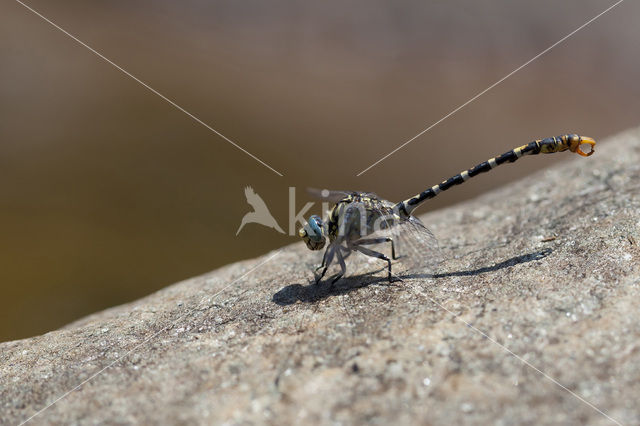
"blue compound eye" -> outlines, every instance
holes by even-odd
[[[324,238],[323,231],[322,227],[323,223],[321,218],[315,215],[314,215],[309,218],[308,225],[309,229],[307,233],[310,238],[315,241],[320,241]]]
[[[308,221],[299,231],[299,235],[303,240],[306,244],[309,249],[314,250],[319,250],[323,248],[326,242],[326,238],[324,234],[323,223],[319,217],[314,215],[310,217]]]

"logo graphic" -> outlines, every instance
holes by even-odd
[[[252,187],[248,186],[245,189],[245,196],[248,204],[252,206],[254,210],[245,214],[236,233],[236,237],[244,226],[249,223],[257,223],[276,230],[281,233],[285,233],[278,224],[270,212],[266,204],[258,194],[254,191]]]

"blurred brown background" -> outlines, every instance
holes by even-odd
[[[283,173],[281,178],[225,142],[15,2],[0,2],[0,342],[46,332],[94,311],[135,299],[176,281],[296,241],[262,226],[248,225],[235,237],[240,220],[249,209],[242,188],[252,184],[286,230],[288,185],[298,187],[299,208],[305,200],[304,187],[370,190],[392,200],[405,198],[477,162],[533,139],[575,131],[598,139],[640,123],[639,2],[627,1],[361,177],[354,175],[609,6],[613,1],[374,1],[336,2],[256,1],[57,1],[29,0],[28,4]],[[569,156],[529,158],[443,194],[428,207],[435,208],[461,201]]]

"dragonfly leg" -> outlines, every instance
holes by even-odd
[[[326,263],[327,255],[329,248],[327,248],[324,253],[321,265],[316,268],[315,270],[316,272],[321,269],[325,267]]]
[[[354,245],[353,248],[358,251],[364,254],[369,256],[378,258],[386,261],[388,265],[388,278],[390,283],[397,281],[402,281],[401,279],[397,278],[394,279],[391,270],[391,260],[387,256],[382,253],[375,251],[359,245]]]
[[[325,251],[322,263],[320,267],[316,268],[316,273],[318,269],[324,268],[321,273],[320,276],[316,277],[315,285],[319,283],[326,273],[328,268],[333,260],[334,255],[336,250],[330,245]]]
[[[343,255],[342,256],[343,260],[348,258],[351,255],[352,251],[350,248],[344,246],[340,246],[340,249],[344,251]]]
[[[397,259],[395,248],[395,244],[392,238],[388,237],[380,237],[376,238],[361,239],[357,240],[352,243],[354,245],[365,245],[378,244],[386,242],[390,242],[392,250],[392,259],[395,260]]]
[[[322,279],[326,273],[327,269],[326,265],[320,275],[316,277],[315,283],[317,286]]]
[[[337,257],[339,264],[341,268],[341,273],[340,273],[332,280],[331,285],[331,289],[335,283],[336,282],[341,278],[343,277],[346,272],[346,265],[342,253],[339,249],[337,252]],[[350,249],[347,255],[350,254]]]

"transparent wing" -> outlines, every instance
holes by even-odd
[[[307,188],[306,190],[309,195],[317,199],[324,200],[331,202],[336,203],[344,198],[349,195],[355,194],[359,194],[373,198],[377,198],[376,194],[369,192],[352,191],[332,190],[312,188]]]
[[[400,221],[390,229],[393,238],[396,243],[396,248],[400,263],[408,270],[418,272],[433,272],[437,266],[443,259],[437,239],[431,231],[416,217],[410,216],[409,218]]]
[[[396,215],[389,227],[375,232],[372,236],[383,236],[392,238],[394,242],[396,251],[397,261],[400,265],[400,272],[404,273],[409,272],[429,273],[434,272],[437,266],[443,259],[437,239],[434,235],[418,218],[411,216],[407,218],[399,218]],[[391,215],[394,204],[385,200],[381,200],[385,207],[379,208],[379,214]],[[388,247],[384,253],[391,257],[389,242]]]

